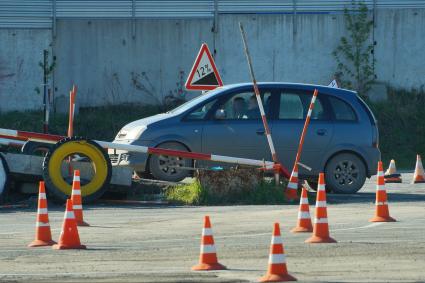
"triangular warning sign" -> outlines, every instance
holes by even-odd
[[[332,80],[328,86],[329,87],[335,88],[339,88],[338,84],[335,78],[334,80]]]
[[[185,84],[186,89],[191,90],[211,90],[223,85],[222,81],[219,74],[213,59],[209,50],[207,44],[203,43],[197,56],[188,78]]]

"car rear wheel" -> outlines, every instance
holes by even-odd
[[[192,166],[192,160],[179,157],[163,155],[151,155],[149,161],[149,170],[155,179],[167,181],[176,182],[180,181],[189,176],[191,170],[185,169]],[[189,151],[186,147],[179,143],[175,142],[165,142],[167,143],[160,144],[157,148],[162,148],[183,151]]]
[[[327,164],[325,168],[325,176],[327,188],[336,193],[346,194],[350,194],[355,193],[361,189],[365,182],[366,176],[366,169],[364,164],[362,160],[357,156],[353,154],[349,153],[341,153],[331,158]]]

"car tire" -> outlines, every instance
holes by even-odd
[[[187,167],[191,167],[194,162],[190,159],[186,159],[178,157],[161,155],[151,155],[149,159],[149,170],[155,179],[173,182],[177,182],[182,180],[190,175],[190,170],[185,169],[181,170],[171,166]],[[166,142],[157,146],[158,148],[162,148],[183,151],[189,151],[184,145],[176,142]]]
[[[365,182],[366,178],[366,168],[363,162],[359,157],[354,154],[348,153],[341,153],[332,157],[328,162],[325,168],[325,177],[327,188],[331,191],[335,193],[346,194],[351,194],[355,193],[361,189]]]

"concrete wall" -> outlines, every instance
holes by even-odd
[[[0,111],[5,111],[31,109],[37,109],[42,107],[43,97],[41,94],[37,94],[34,89],[38,87],[42,90],[43,70],[38,66],[39,62],[43,61],[43,50],[48,48],[51,41],[51,32],[48,30],[33,30],[11,29],[0,29]]]
[[[257,79],[261,81],[286,81],[328,84],[337,66],[331,54],[345,30],[343,15],[295,15],[255,15],[219,15],[218,33],[211,32],[213,21],[206,19],[174,20],[136,20],[134,32],[131,22],[124,20],[58,20],[55,50],[57,61],[55,72],[56,97],[65,97],[59,103],[67,103],[65,98],[73,82],[79,86],[78,100],[81,106],[91,106],[113,104],[125,102],[157,103],[170,93],[179,95],[201,43],[206,41],[211,49],[216,49],[216,62],[225,84],[250,80],[238,25],[239,21],[243,23],[246,30]],[[396,10],[384,9],[378,11],[375,32],[376,47],[375,52],[377,61],[376,68],[377,79],[394,87],[407,88],[419,88],[425,85],[425,14],[425,9],[410,9]],[[20,60],[24,59],[22,75],[4,78],[0,82],[0,94],[3,99],[11,99],[11,104],[0,105],[0,110],[40,108],[40,97],[36,97],[33,90],[41,80],[38,64],[42,50],[50,41],[48,31],[16,31],[17,36],[12,36],[10,31],[1,30],[0,53],[0,62],[5,62],[6,72],[0,68],[0,73],[16,73]],[[199,93],[193,92],[186,94],[190,97]]]

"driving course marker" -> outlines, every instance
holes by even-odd
[[[282,172],[284,176],[289,175],[286,168],[280,163],[275,149],[270,130],[268,124],[264,108],[262,102],[260,93],[254,73],[251,58],[249,51],[245,32],[243,26],[241,22],[239,22],[239,26],[242,37],[245,55],[246,55],[248,65],[250,74],[253,84],[254,92],[256,97],[260,112],[263,125],[268,143],[272,156],[273,161],[275,164],[275,181],[277,186],[279,183],[279,173]]]
[[[195,60],[195,62],[191,70],[188,78],[185,84],[186,90],[212,90],[218,87],[223,85],[221,78],[217,69],[210,51],[209,50],[207,44],[203,43],[199,52]]]

